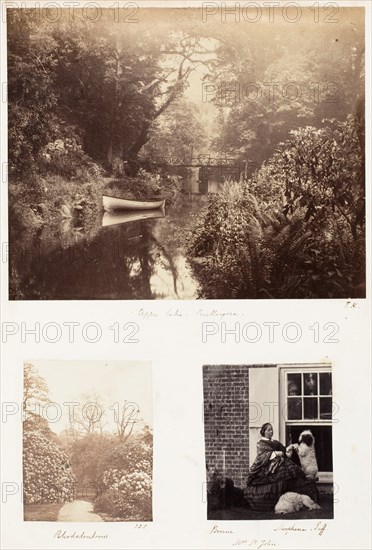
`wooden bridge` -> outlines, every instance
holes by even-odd
[[[182,157],[166,157],[162,156],[158,157],[154,157],[151,159],[151,163],[158,166],[190,167],[197,167],[199,168],[207,166],[217,167],[222,166],[231,167],[244,166],[246,163],[233,158],[221,157],[212,157],[209,155],[200,155],[196,157],[190,157],[186,158]]]
[[[251,174],[258,166],[255,162],[248,160],[241,160],[225,156],[214,157],[208,155],[203,155],[182,157],[170,156],[161,156],[153,157],[148,161],[148,166],[155,168],[172,168],[176,169],[199,168],[199,181],[205,184],[213,180],[223,183],[226,179],[230,179],[238,180],[242,174]]]

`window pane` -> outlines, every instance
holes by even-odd
[[[317,419],[318,417],[318,402],[317,398],[304,398],[304,418],[307,419]]]
[[[323,419],[331,419],[332,417],[332,398],[328,397],[321,397],[320,400],[320,418]]]
[[[298,439],[301,432],[306,429],[310,429],[315,439],[315,449],[318,466],[320,472],[333,472],[332,449],[332,426],[310,426],[305,423],[299,424],[286,426],[286,438],[285,445],[298,442]]]
[[[302,400],[297,398],[289,398],[287,399],[288,409],[288,419],[291,420],[297,420],[302,419]]]
[[[332,395],[332,380],[331,373],[320,373],[319,378],[320,376],[320,395]]]
[[[288,374],[287,381],[287,394],[288,396],[292,396],[301,395],[301,374]]]
[[[318,395],[318,384],[317,373],[305,373],[303,374],[304,388],[304,395]]]

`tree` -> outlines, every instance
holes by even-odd
[[[287,139],[290,131],[306,125],[320,127],[325,117],[345,120],[348,114],[355,113],[363,92],[363,41],[362,18],[355,12],[355,23],[340,22],[340,27],[331,31],[326,24],[310,25],[304,12],[302,20],[288,34],[288,24],[275,24],[275,34],[271,30],[272,42],[267,41],[268,33],[265,24],[259,25],[253,34],[242,24],[233,29],[234,36],[220,36],[217,58],[220,64],[208,76],[208,80],[214,84],[216,92],[211,98],[220,110],[219,122],[220,134],[214,142],[217,151],[244,160],[253,160],[258,166],[273,154],[278,143]],[[330,70],[329,63],[330,55],[334,61]]]
[[[102,434],[104,429],[106,408],[104,404],[104,400],[98,392],[93,391],[81,395],[79,398],[78,406],[74,406],[69,419],[69,429],[71,434],[75,432],[77,438],[82,435]]]
[[[143,149],[142,154],[145,158],[149,158],[150,162],[153,158],[166,157],[181,158],[186,159],[201,152],[206,143],[206,138],[203,126],[199,121],[200,115],[196,106],[183,100],[178,100],[173,103],[157,120],[153,125],[149,133],[149,140]]]
[[[138,154],[149,139],[152,125],[173,103],[181,97],[189,76],[197,64],[204,62],[208,53],[208,48],[197,27],[186,20],[174,26],[173,15],[169,20],[153,19],[147,11],[139,30],[122,21],[113,25],[111,10],[103,10],[100,21],[87,21],[81,10],[74,10],[74,20],[70,21],[65,12],[60,21],[52,23],[46,18],[39,22],[33,16],[33,10],[22,10],[22,18],[18,14],[19,10],[10,10],[9,23],[9,85],[11,166],[13,171],[26,169],[27,163],[37,164],[40,149],[51,141],[68,138],[81,143],[88,154],[111,169],[118,163],[135,173],[138,168]]]
[[[42,416],[43,408],[50,403],[48,387],[45,380],[39,374],[33,364],[25,362],[24,367],[23,405],[23,409],[24,421],[26,424],[39,421]]]
[[[72,468],[76,477],[77,485],[81,491],[86,487],[94,486],[97,497],[102,489],[102,477],[99,465],[103,458],[107,454],[108,450],[112,445],[112,436],[109,434],[88,434],[65,444],[65,448],[70,458]]]
[[[9,167],[10,174],[19,175],[29,170],[37,164],[38,155],[42,147],[48,143],[53,129],[54,111],[57,99],[55,86],[56,68],[57,60],[55,55],[57,44],[50,35],[44,35],[39,32],[33,14],[37,10],[11,9],[7,11],[8,27],[8,118],[9,122],[8,133]]]
[[[74,24],[68,23],[60,24],[51,31],[54,40],[58,43],[59,61],[57,69],[59,93],[59,111],[70,123],[77,120],[84,131],[84,141],[87,152],[95,158],[112,166],[116,159],[135,171],[139,152],[148,140],[153,122],[166,111],[169,106],[180,97],[195,63],[199,62],[206,50],[193,29],[183,26],[176,32],[170,22],[146,20],[142,23],[140,31],[122,23],[113,24],[107,9],[98,23],[90,24],[77,16]]]

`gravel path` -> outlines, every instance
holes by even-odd
[[[93,512],[93,503],[83,500],[76,500],[72,502],[65,503],[61,509],[60,509],[57,521],[66,522],[102,522],[103,520],[99,515]]]

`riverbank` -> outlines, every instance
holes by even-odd
[[[97,176],[87,181],[69,179],[56,175],[32,175],[26,180],[9,182],[9,218],[11,231],[34,231],[44,226],[52,227],[64,223],[69,223],[74,227],[79,227],[85,230],[96,225],[97,219],[102,213],[102,194],[135,200],[153,199],[159,197],[166,199],[168,205],[177,202],[182,190],[182,182],[180,177],[166,174],[158,175],[140,171],[136,177],[124,177],[120,178]]]
[[[175,299],[193,299],[196,295],[196,289],[184,256],[187,241],[197,213],[204,205],[203,197],[197,197],[192,201],[181,189],[182,181],[178,176],[160,176],[142,172],[135,178],[118,179],[103,177],[89,183],[58,180],[59,195],[45,178],[38,180],[39,191],[31,197],[30,186],[21,195],[22,187],[13,186],[10,204],[9,300],[40,299],[148,299],[165,296]],[[124,215],[121,222],[108,227],[103,227],[102,193],[122,197],[143,199],[157,196],[166,197],[166,215],[162,220],[140,219],[126,223]]]

